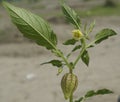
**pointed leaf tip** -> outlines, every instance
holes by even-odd
[[[51,61],[43,63],[40,65],[48,64],[52,64],[54,66],[58,67],[62,67],[63,63],[62,65],[62,61],[58,60],[51,60]]]
[[[67,21],[72,24],[77,28],[79,29],[81,25],[80,17],[78,15],[75,11],[63,2],[62,4],[61,2],[61,6],[63,13],[64,14]]]

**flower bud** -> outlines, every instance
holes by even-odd
[[[61,87],[64,94],[65,99],[71,98],[70,97],[76,89],[78,84],[78,80],[76,75],[70,73],[66,73],[63,77],[61,81]]]
[[[78,29],[72,31],[73,35],[73,38],[76,40],[80,40],[83,36],[82,32]]]

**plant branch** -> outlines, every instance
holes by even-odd
[[[75,61],[73,65],[74,68],[75,66],[78,62],[85,50],[95,43],[97,41],[95,40],[90,43],[91,44],[86,45],[85,39],[83,38],[81,42],[82,46],[82,49],[79,55]]]
[[[96,42],[96,40],[93,41],[89,44],[85,47],[88,48]]]
[[[84,52],[86,48],[82,48],[82,49],[79,55],[75,61],[73,65],[75,68],[75,66],[78,62]]]
[[[72,68],[67,59],[68,58],[65,58],[63,54],[57,49],[56,50],[59,55],[63,60],[66,64],[72,74]]]
[[[73,67],[75,67],[82,55],[86,49],[86,43],[84,37],[82,40],[81,38],[82,49],[79,55],[73,64]]]

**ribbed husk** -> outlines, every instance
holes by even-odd
[[[66,99],[70,98],[71,94],[74,94],[72,93],[76,90],[78,83],[78,79],[76,75],[70,73],[66,73],[62,78],[61,83],[61,87],[64,94],[65,99]]]

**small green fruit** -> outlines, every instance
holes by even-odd
[[[66,73],[63,77],[61,81],[61,87],[64,94],[65,99],[71,98],[70,97],[76,89],[78,84],[78,80],[76,75],[70,73]]]

